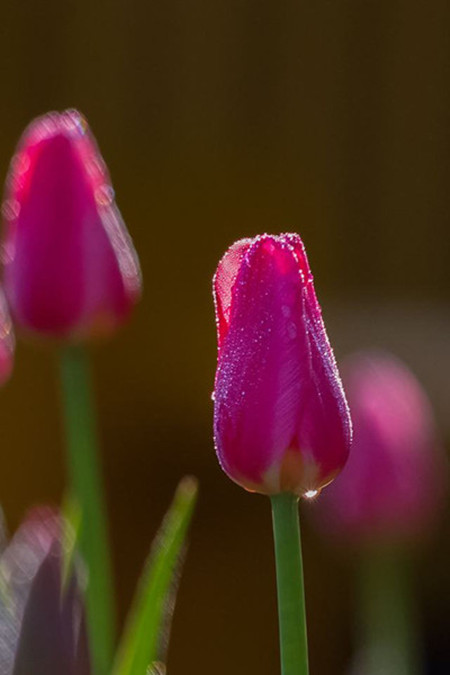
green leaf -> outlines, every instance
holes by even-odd
[[[159,657],[158,652],[168,615],[173,609],[173,602],[169,603],[172,588],[175,582],[176,573],[187,531],[193,511],[197,494],[197,480],[187,475],[179,484],[171,506],[164,519],[146,563],[118,649],[112,675],[146,675]]]
[[[82,524],[82,516],[80,504],[73,494],[67,493],[64,497],[61,508],[62,522],[62,546],[63,554],[62,587],[64,592],[66,590],[74,568],[74,561],[79,543],[79,537]]]

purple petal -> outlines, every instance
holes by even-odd
[[[55,543],[39,568],[32,582],[22,621],[19,639],[14,664],[13,675],[51,675],[73,675],[73,653],[71,643],[67,641],[67,633],[61,615],[61,553],[59,545]]]

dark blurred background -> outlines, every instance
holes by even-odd
[[[53,108],[78,107],[88,118],[111,171],[119,205],[140,252],[146,295],[129,325],[117,338],[93,351],[120,608],[123,617],[149,544],[180,476],[188,471],[200,477],[201,493],[175,617],[168,667],[170,675],[278,673],[276,610],[269,502],[247,494],[222,475],[214,455],[211,424],[216,347],[210,281],[219,257],[235,239],[262,232],[299,231],[306,243],[330,337],[339,358],[358,347],[380,345],[408,361],[428,389],[445,439],[450,437],[450,283],[450,4],[445,0],[386,0],[375,2],[355,0],[257,0],[45,0],[6,0],[0,16],[0,171],[3,178],[18,136],[32,117]],[[12,530],[33,503],[59,500],[65,484],[56,363],[52,349],[20,342],[14,378],[0,394],[2,435],[0,498]],[[306,519],[303,527],[312,674],[343,675],[352,649],[352,568],[317,536]],[[422,559],[419,588],[430,673],[448,673],[450,660],[445,641],[450,627],[449,520]]]

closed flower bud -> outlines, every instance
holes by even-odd
[[[10,166],[3,207],[4,233],[4,287],[14,320],[25,331],[60,338],[76,340],[109,333],[125,320],[139,296],[141,283],[138,259],[116,204],[107,169],[84,118],[75,110],[61,113],[49,113],[31,123],[22,136]]]
[[[345,464],[351,440],[351,420],[335,361],[325,330],[305,251],[300,237],[294,233],[277,236],[266,235],[240,241],[233,245],[221,260],[214,278],[214,290],[218,336],[218,364],[215,383],[214,429],[216,449],[222,468],[233,480],[247,489],[270,495],[285,491],[310,496],[334,479]]]
[[[3,549],[0,556],[0,580],[2,591],[0,599],[0,672],[5,675],[86,675],[90,675],[91,669],[82,590],[75,560],[67,579],[63,580],[65,557],[64,543],[71,532],[58,514],[46,508],[36,508],[26,519],[10,542],[1,541]]]
[[[443,452],[437,441],[436,430],[429,402],[419,383],[405,365],[391,355],[381,353],[361,353],[349,358],[343,367],[344,381],[349,398],[354,426],[354,440],[350,459],[342,474],[324,494],[317,506],[319,522],[327,532],[346,541],[351,540],[357,543],[380,543],[411,542],[421,538],[429,531],[441,509],[446,481],[446,465]]]

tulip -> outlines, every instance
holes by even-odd
[[[426,395],[414,376],[404,364],[392,356],[381,353],[361,353],[349,358],[344,367],[344,379],[354,422],[354,441],[350,460],[339,478],[326,492],[318,505],[318,511],[324,526],[338,537],[357,542],[412,542],[425,536],[433,528],[442,506],[446,470],[443,453],[439,445],[431,407]]]
[[[214,418],[215,443],[220,464],[230,478],[248,490],[270,495],[285,492],[311,496],[333,480],[346,463],[351,439],[351,422],[348,407],[313,285],[313,279],[302,241],[296,233],[276,236],[265,235],[239,241],[232,246],[221,260],[214,278],[214,291],[218,339],[218,363],[214,394],[215,405]]]
[[[91,671],[84,617],[83,603],[76,570],[71,571],[67,584],[63,584],[63,564],[62,521],[58,515],[45,507],[34,510],[26,519],[0,557],[0,577],[2,585],[2,593],[0,599],[0,672],[4,675],[62,675],[89,675]]]
[[[309,675],[302,557],[298,510],[298,496],[313,496],[339,473],[347,459],[351,438],[351,421],[343,389],[322,319],[304,246],[298,234],[285,234],[277,236],[265,235],[239,241],[230,248],[219,264],[213,283],[218,337],[218,362],[214,393],[214,436],[219,462],[230,478],[248,490],[271,495],[277,581],[280,639],[281,675]]]
[[[97,335],[109,334],[125,320],[139,296],[141,283],[138,259],[116,204],[107,169],[85,120],[78,112],[70,110],[62,113],[49,113],[33,121],[23,134],[10,166],[3,207],[4,231],[4,286],[14,320],[24,331],[75,341]]]

